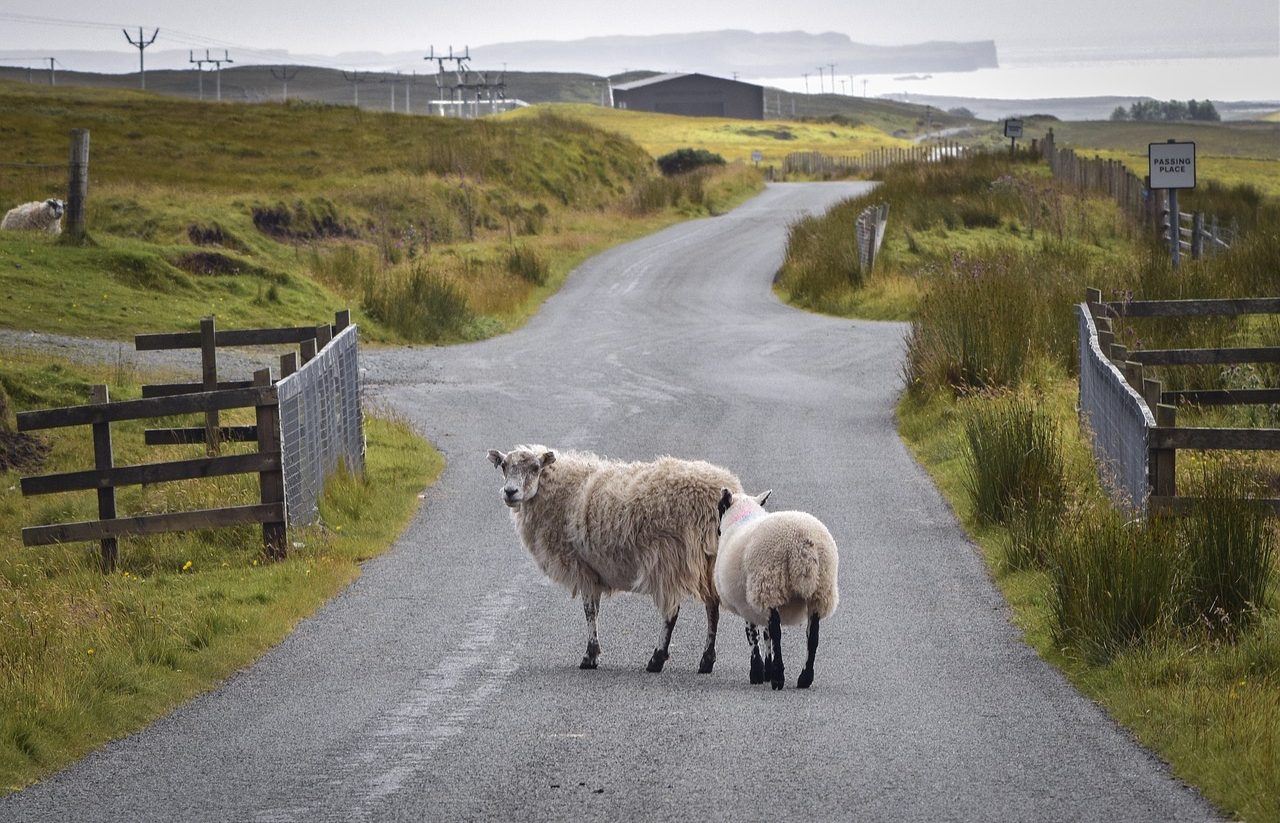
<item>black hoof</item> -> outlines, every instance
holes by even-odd
[[[669,654],[660,650],[655,650],[651,659],[647,665],[646,670],[651,673],[660,673],[663,669],[665,663],[669,657]]]
[[[716,661],[716,655],[712,650],[704,653],[701,659],[698,670],[698,674],[708,674],[712,673],[714,665]]]
[[[771,682],[773,690],[780,690],[784,688],[784,667],[780,662],[773,666],[771,674]]]
[[[808,668],[804,668],[798,678],[797,683],[797,688],[805,689],[810,687],[813,681],[814,674],[812,669]]]
[[[762,684],[765,680],[764,664],[758,654],[753,654],[750,663],[750,673],[749,678],[751,684]]]
[[[584,656],[580,664],[579,668],[583,670],[593,670],[597,668],[597,660],[588,656]]]
[[[766,679],[772,679],[773,673],[773,659],[771,655],[766,655],[763,665],[763,677]]]

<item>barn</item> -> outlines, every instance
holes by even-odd
[[[660,74],[659,75],[612,87],[615,108],[693,116],[718,116],[743,119],[764,119],[764,88],[758,85],[695,73]]]

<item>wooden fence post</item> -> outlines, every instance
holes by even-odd
[[[259,454],[281,454],[279,401],[273,397],[270,402],[256,406],[256,417]],[[284,559],[287,552],[286,546],[287,534],[286,523],[283,519],[277,522],[263,522],[262,527],[263,544],[266,555],[273,559]],[[259,475],[260,483],[260,503],[284,505],[285,499],[282,465],[278,468],[261,471]],[[254,372],[254,387],[270,387],[272,383],[270,368]]]
[[[95,464],[97,470],[113,469],[113,456],[112,441],[109,421],[92,423]],[[100,540],[100,567],[103,573],[110,574],[115,570],[118,554],[118,539],[114,537],[105,537]],[[97,489],[99,520],[115,519],[117,515],[115,492],[113,485]],[[107,385],[96,385],[91,388],[91,402],[96,404],[109,402],[109,391]]]
[[[334,333],[340,332],[350,325],[351,318],[349,309],[346,309],[335,312]]]
[[[1154,494],[1173,498],[1176,494],[1176,449],[1151,449],[1149,456],[1149,461],[1151,465],[1152,487]],[[1161,403],[1154,408],[1157,424],[1161,428],[1173,428],[1176,424],[1176,407]]]
[[[217,360],[215,318],[210,316],[200,319],[202,374],[202,386],[204,392],[217,391]],[[217,410],[206,412],[205,429],[206,454],[212,456],[219,453],[220,419]]]
[[[71,140],[70,149],[69,174],[66,216],[67,220],[67,236],[76,243],[82,243],[86,236],[85,210],[87,197],[90,139],[89,129],[73,129],[70,133]]]
[[[297,372],[298,364],[298,357],[296,352],[289,352],[280,356],[280,375],[281,379],[288,377]]]
[[[317,350],[317,341],[313,338],[304,340],[300,342],[300,361],[304,365],[316,357]]]

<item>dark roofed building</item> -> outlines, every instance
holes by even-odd
[[[613,87],[613,99],[615,108],[691,116],[717,116],[745,119],[764,119],[764,90],[762,86],[695,73],[682,74],[663,74]]]

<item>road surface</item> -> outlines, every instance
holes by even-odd
[[[728,215],[681,224],[592,258],[520,332],[473,345],[366,352],[367,392],[403,413],[444,452],[449,465],[395,549],[365,566],[362,578],[255,665],[136,736],[112,744],[45,782],[0,802],[0,820],[235,821],[528,820],[1204,820],[1215,812],[1024,645],[978,556],[933,485],[896,436],[893,415],[906,327],[810,315],[784,306],[770,292],[789,221],[863,190],[864,183],[776,185]],[[486,449],[527,442],[643,460],[664,453],[709,459],[733,468],[751,492],[773,489],[770,507],[808,509],[826,522],[842,549],[840,610],[823,627],[813,689],[793,689],[804,646],[801,630],[783,632],[789,687],[781,693],[747,683],[747,649],[739,619],[723,616],[714,674],[696,675],[705,623],[699,604],[686,604],[665,673],[644,672],[659,626],[648,599],[624,594],[602,604],[600,669],[579,671],[586,636],[580,604],[543,579],[516,541]]]

